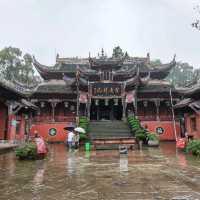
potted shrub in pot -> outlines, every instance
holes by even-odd
[[[38,159],[37,148],[36,144],[32,142],[29,142],[23,146],[17,148],[15,152],[18,159],[23,160],[34,160]]]
[[[146,140],[146,131],[144,129],[140,128],[139,129],[135,131],[135,135],[136,139],[137,140],[139,145],[139,149],[142,149],[142,145]]]
[[[157,134],[155,133],[150,133],[148,134],[147,135],[147,139],[148,143],[147,141],[148,145],[148,146],[153,147],[155,147],[159,146],[159,138]]]

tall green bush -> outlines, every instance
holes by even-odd
[[[131,116],[127,118],[127,120],[132,132],[138,141],[141,141],[146,142],[147,138],[148,131],[144,128],[141,126],[140,121],[136,118],[132,116]]]
[[[140,123],[139,119],[138,119],[133,116],[131,116],[127,118],[128,123],[134,136],[135,136],[137,141],[142,141],[147,144],[149,140],[150,141],[159,141],[159,137],[156,133],[152,133],[147,130],[146,128],[142,127],[141,123]]]
[[[79,127],[83,128],[84,129],[86,133],[85,134],[81,133],[80,134],[80,141],[81,141],[85,142],[89,140],[88,136],[89,128],[89,121],[87,117],[83,116],[82,115],[79,119]]]
[[[186,151],[187,153],[191,153],[196,156],[200,157],[200,140],[193,140],[189,142],[186,147]]]
[[[31,159],[29,160],[34,159],[32,160],[36,159],[37,159],[37,148],[35,143],[31,142],[30,142],[26,144],[22,147],[18,147],[15,152],[17,157],[20,159]]]

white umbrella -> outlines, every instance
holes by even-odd
[[[80,133],[86,133],[84,129],[82,127],[78,127],[73,130]]]

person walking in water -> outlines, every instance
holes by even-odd
[[[75,135],[74,139],[75,143],[75,148],[78,149],[79,148],[79,144],[80,136],[79,132],[75,131]]]
[[[74,149],[75,143],[75,135],[72,129],[68,134],[67,138],[67,142],[69,150],[72,151],[73,147]]]
[[[39,135],[37,130],[34,131],[35,135],[35,139],[34,139],[36,144],[37,150],[37,152],[38,156],[42,158],[43,157],[47,154],[48,150],[46,145],[44,139]]]

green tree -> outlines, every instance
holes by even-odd
[[[152,60],[151,63],[153,66],[159,65],[163,64],[162,63],[160,59],[154,59],[156,60]]]
[[[12,79],[12,75],[11,72],[16,75],[19,68],[21,64],[21,59],[22,51],[21,53],[20,49],[11,47],[7,47],[0,51],[0,71],[7,80],[11,80]]]
[[[20,49],[11,47],[6,47],[0,51],[0,71],[4,78],[11,81],[17,81],[28,86],[36,83],[37,81],[34,75],[33,63],[31,55],[27,54],[26,53],[23,57],[22,55],[22,51]]]
[[[32,63],[33,61],[31,55],[27,54],[26,53],[23,57],[23,59],[20,66],[19,65],[18,74],[18,79],[21,83],[25,83],[27,85],[31,85],[32,82],[34,82],[34,72]]]
[[[191,66],[187,63],[179,62],[177,62],[176,66],[172,69],[167,79],[168,80],[174,85],[180,87],[185,87],[189,85],[194,82],[194,73],[193,66]]]

